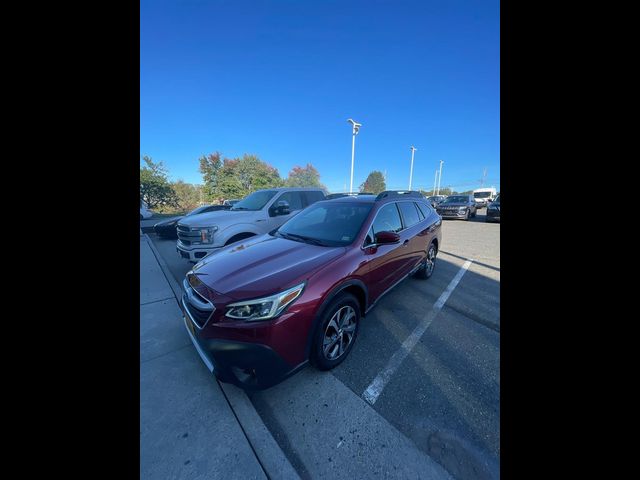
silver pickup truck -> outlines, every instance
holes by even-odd
[[[230,210],[218,211],[185,217],[177,225],[178,240],[177,245],[177,251],[182,257],[194,263],[218,249],[230,244],[255,235],[266,233],[278,227],[300,211],[315,202],[326,199],[325,192],[319,188],[274,188],[255,191],[233,206]]]

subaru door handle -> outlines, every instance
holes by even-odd
[[[408,238],[407,240],[404,241],[402,245],[403,246],[407,246],[409,242]]]

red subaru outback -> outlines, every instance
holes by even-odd
[[[185,276],[182,303],[187,330],[204,363],[222,381],[232,383],[246,389],[264,389],[280,381],[310,362],[319,369],[328,370],[342,362],[351,351],[364,316],[384,294],[409,275],[427,279],[432,275],[438,250],[441,244],[441,218],[419,192],[386,191],[378,195],[349,196],[314,203],[274,231],[232,244],[204,258]]]

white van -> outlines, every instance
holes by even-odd
[[[140,220],[152,218],[153,212],[149,210],[146,204],[143,200],[140,200]]]
[[[490,187],[486,188],[482,188],[476,189],[473,192],[474,199],[476,203],[476,207],[479,208],[486,207],[488,203],[492,202],[496,198],[497,192],[494,187]]]

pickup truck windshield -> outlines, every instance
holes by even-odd
[[[273,191],[265,190],[267,191],[257,191],[251,194],[231,207],[231,210],[249,210],[254,211],[261,210],[267,203],[277,192]]]

